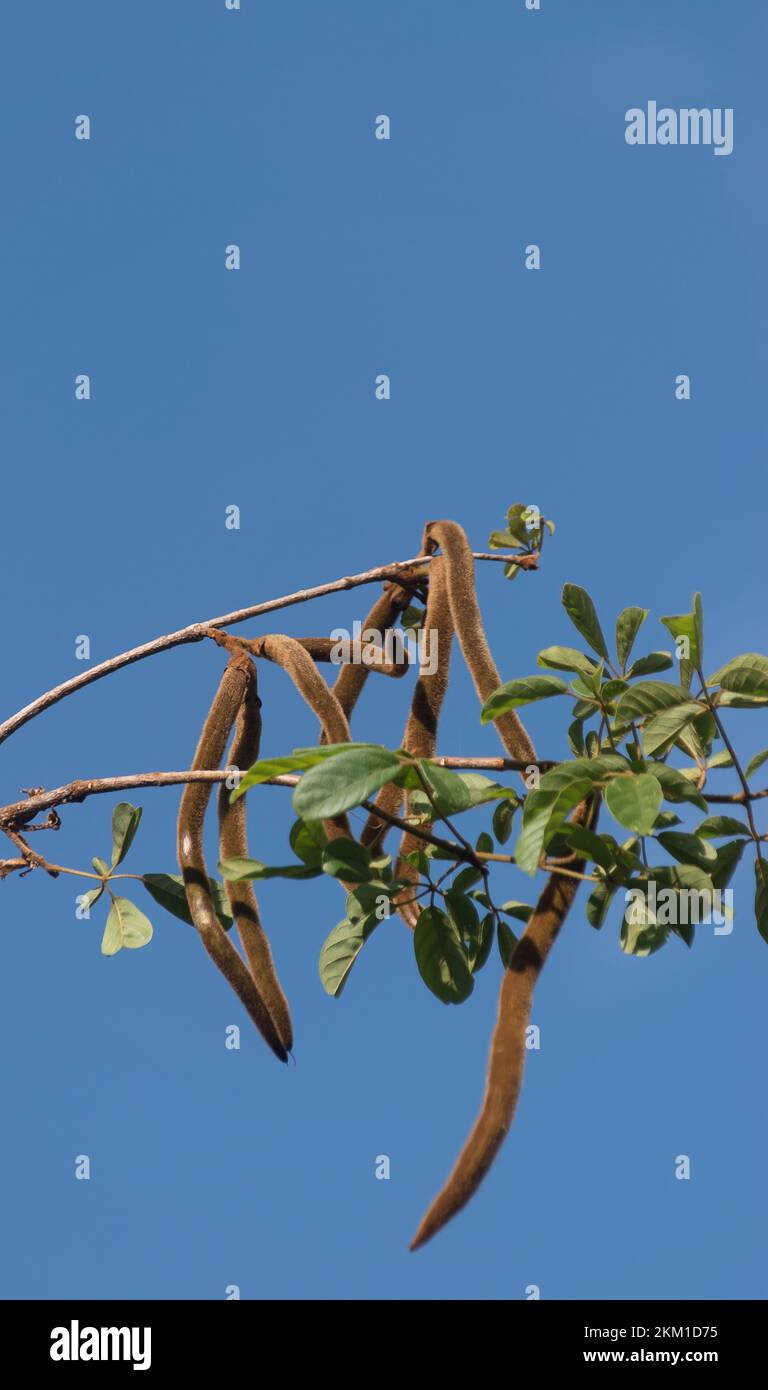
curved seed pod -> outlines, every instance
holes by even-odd
[[[522,1085],[526,1051],[525,1040],[535,985],[576,895],[580,880],[553,872],[548,879],[533,913],[504,973],[500,992],[497,1019],[491,1045],[486,1086],[480,1113],[448,1180],[426,1213],[410,1246],[412,1251],[425,1244],[466,1205],[489,1170],[512,1123]],[[574,810],[573,821],[582,824],[590,818],[591,809],[587,801]],[[583,861],[575,866],[575,872],[583,872]]]
[[[406,673],[408,662],[404,660],[399,662],[387,660],[386,652],[370,639],[361,641],[359,652],[355,652],[355,660],[349,663],[337,661],[334,653],[339,645],[337,641],[327,638],[297,638],[299,643],[316,663],[332,663],[341,666],[343,671],[350,669],[360,669],[367,673],[371,672],[399,679]]]
[[[181,799],[177,831],[178,858],[185,886],[190,913],[207,952],[237,994],[262,1036],[281,1061],[287,1061],[288,1053],[269,1012],[248,969],[221,925],[215,911],[203,849],[203,825],[211,789],[210,783],[191,783],[186,786]],[[251,663],[246,654],[239,654],[229,661],[205,722],[192,765],[192,770],[216,770],[220,765],[230,731],[251,679]]]
[[[386,582],[382,593],[375,602],[365,620],[362,632],[375,632],[383,639],[388,631],[394,627],[402,613],[412,600],[414,587],[424,582],[427,567],[423,567],[402,573],[403,582],[408,582],[408,589],[393,581]],[[342,667],[332,690],[348,720],[355,707],[369,674],[368,668],[358,663],[351,663]],[[407,663],[403,665],[403,674],[407,667]]]
[[[389,661],[385,652],[373,641],[369,639],[361,643],[362,669],[366,676],[370,672],[396,678],[403,676],[407,669],[407,661]],[[347,663],[338,662],[335,654],[338,644],[334,639],[322,637],[286,639],[298,643],[316,663],[331,663],[341,666],[343,672],[348,669]],[[262,638],[252,639],[236,636],[219,629],[208,629],[206,634],[219,645],[233,654],[244,651],[263,656]]]
[[[465,533],[457,523],[449,521],[428,522],[425,529],[426,547],[432,552],[440,545],[448,567],[448,585],[452,615],[460,646],[480,699],[484,703],[502,682],[489,649],[476,596],[474,566],[471,549]],[[493,721],[510,757],[517,760],[536,761],[533,745],[515,710],[510,711]]]
[[[438,557],[431,564],[427,607],[423,631],[425,639],[419,676],[416,685],[401,747],[417,758],[432,758],[435,754],[438,723],[448,684],[451,648],[454,629],[449,600],[445,559]],[[405,856],[421,846],[419,839],[406,832],[402,838],[396,870],[397,876],[418,884],[420,876],[417,870],[405,860]],[[376,804],[392,814],[397,814],[403,795],[402,790],[393,784],[386,784]],[[411,928],[415,928],[421,909],[412,899],[412,895],[407,895],[396,902],[401,916]],[[370,842],[375,845],[381,838],[378,833]]]
[[[449,606],[444,562],[433,559],[428,571],[428,598],[423,630],[428,644],[428,659],[434,654],[437,664],[434,672],[427,670],[423,661],[415,689],[402,743],[403,748],[420,756],[431,757],[435,750],[437,723],[447,688],[449,661],[454,628]],[[390,826],[371,812],[361,834],[361,841],[374,853],[381,850]],[[390,815],[398,815],[404,800],[403,790],[392,783],[387,783],[378,794],[374,804]],[[415,847],[410,843],[407,849],[401,848],[401,855]],[[422,549],[427,545],[425,533]],[[403,876],[407,876],[407,866],[399,865],[406,870]]]
[[[268,635],[249,641],[248,647],[255,655],[265,658],[282,667],[290,676],[300,694],[316,715],[320,723],[324,742],[329,743],[348,743],[351,738],[348,721],[338,701],[316,668],[310,655],[296,639],[282,635]],[[340,816],[323,823],[329,840],[341,836],[352,838],[347,817]]]
[[[225,885],[233,916],[252,976],[286,1052],[293,1048],[293,1034],[289,1008],[275,969],[268,939],[261,925],[257,901],[251,881],[235,882],[226,881]],[[260,702],[258,697],[255,667],[250,663],[250,677],[237,715],[233,739],[228,758],[229,765],[241,771],[248,769],[259,757],[261,730]],[[219,789],[218,806],[221,860],[248,856],[246,817],[246,796],[230,804],[230,792],[225,782]]]
[[[282,667],[291,677],[298,691],[317,716],[323,733],[331,743],[349,742],[351,738],[348,721],[337,699],[315,667],[312,657],[299,640],[289,636],[273,634],[250,640],[248,645],[255,655],[265,658]]]

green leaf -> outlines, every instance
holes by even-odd
[[[583,723],[581,719],[575,719],[570,725],[568,731],[568,741],[570,750],[576,757],[583,756],[585,752],[584,732]]]
[[[353,840],[340,836],[331,840],[322,855],[322,869],[328,875],[348,881],[361,883],[370,879],[372,873],[369,853],[366,847]]]
[[[467,788],[470,796],[469,804],[470,808],[475,807],[495,801],[505,800],[510,802],[514,810],[521,803],[521,799],[514,789],[495,782],[479,773],[463,772],[458,775]]]
[[[645,895],[636,889],[623,915],[620,937],[621,948],[625,953],[639,957],[646,957],[662,947],[666,942],[669,932],[668,926],[659,925]]]
[[[609,654],[592,599],[586,590],[574,584],[566,583],[562,591],[562,602],[573,624],[595,652],[605,660],[609,661]]]
[[[747,779],[765,763],[768,758],[768,749],[764,749],[751,758],[747,766],[745,775]]]
[[[645,721],[642,736],[646,755],[650,757],[656,754],[663,754],[687,731],[686,726],[701,713],[702,706],[692,700],[664,710]]]
[[[386,748],[374,746],[344,751],[312,767],[305,773],[293,794],[293,805],[297,815],[309,820],[319,820],[332,818],[358,805],[387,783],[397,777],[401,769],[400,759]]]
[[[459,872],[456,876],[453,882],[453,888],[464,893],[482,879],[482,873],[477,869],[470,865]]]
[[[346,916],[348,921],[353,924],[362,920],[370,915],[376,915],[377,921],[385,920],[389,914],[389,899],[393,890],[392,886],[381,882],[373,881],[356,886],[347,896],[346,903]],[[386,910],[382,910],[383,906],[382,899],[387,900]]]
[[[707,765],[709,770],[716,769],[725,769],[733,767],[733,757],[727,749],[723,749],[708,761]],[[695,775],[698,776],[698,769],[695,769]]]
[[[602,687],[601,694],[603,701],[608,705],[613,705],[629,687],[628,682],[620,678],[607,680]]]
[[[593,928],[600,929],[605,921],[612,901],[617,889],[605,883],[599,883],[594,888],[587,902],[586,909],[587,920]]]
[[[473,802],[470,790],[466,783],[454,772],[421,760],[418,765],[422,775],[429,786],[434,804],[440,816],[449,816],[468,809]]]
[[[482,918],[476,938],[470,942],[468,950],[468,959],[469,967],[473,975],[477,974],[487,962],[492,947],[494,936],[494,914],[490,911]]]
[[[517,548],[522,545],[527,546],[530,538],[526,535],[524,541],[521,536],[515,535],[511,530],[505,531],[495,531],[491,533],[488,542],[489,548],[493,550],[497,549],[504,550]]]
[[[582,857],[595,863],[606,869],[610,869],[616,862],[619,847],[614,838],[608,834],[600,834],[578,825],[566,825],[563,829],[563,836],[569,846],[579,852]]]
[[[445,897],[447,915],[458,933],[466,950],[472,942],[477,940],[480,926],[480,919],[474,902],[455,886],[446,892]]]
[[[189,909],[183,879],[180,875],[172,875],[160,873],[142,875],[142,882],[154,901],[177,918],[190,925],[194,925]],[[232,926],[232,913],[225,887],[218,880],[208,879],[217,917],[226,931]]]
[[[334,928],[324,942],[319,955],[319,972],[323,989],[330,995],[337,998],[341,995],[350,971],[363,946],[379,923],[379,919],[373,913],[354,922],[344,920]]]
[[[690,802],[706,812],[708,808],[707,803],[703,796],[677,768],[672,768],[661,762],[652,762],[643,769],[653,774],[662,787],[665,799],[675,803],[686,801]]]
[[[631,606],[624,609],[618,616],[616,624],[616,650],[620,668],[624,670],[639,630],[648,615],[649,610],[639,607]]]
[[[662,831],[657,837],[659,842],[675,860],[683,864],[692,864],[711,870],[717,858],[717,854],[713,846],[706,840],[699,839],[695,834],[673,831]]]
[[[515,859],[521,869],[532,876],[536,872],[541,854],[549,837],[557,831],[575,805],[584,798],[599,780],[612,772],[626,771],[628,765],[622,757],[606,756],[592,759],[583,758],[560,764],[543,775],[537,789],[529,792],[525,802],[522,827],[515,848]]]
[[[557,645],[546,648],[538,654],[537,661],[539,665],[546,668],[579,672],[584,675],[591,675],[596,668],[596,663],[593,659],[576,649]]]
[[[505,683],[494,692],[484,704],[481,713],[481,723],[487,724],[510,710],[553,696],[567,693],[568,689],[566,683],[556,677],[540,676],[534,675]]]
[[[654,651],[636,660],[627,673],[628,677],[633,679],[638,676],[652,674],[669,669],[673,666],[673,659],[670,653],[663,651]]]
[[[710,865],[706,870],[700,866],[688,864],[651,866],[647,871],[649,877],[655,881],[658,887],[668,887],[682,891],[711,894],[713,890],[712,870]]]
[[[104,892],[104,884],[99,884],[98,886],[81,895],[81,906],[89,910],[98,900]]]
[[[756,887],[755,898],[755,913],[758,930],[763,939],[768,943],[768,862],[761,859],[756,859],[755,864]]]
[[[516,538],[515,544],[528,548],[531,544],[534,532],[526,527],[529,510],[528,505],[524,503],[516,503],[507,510],[507,532]]]
[[[718,707],[745,709],[762,709],[768,705],[768,695],[749,695],[722,689],[716,695]]]
[[[746,840],[741,838],[737,840],[727,842],[718,849],[716,864],[709,871],[714,888],[722,890],[728,885],[738,865],[746,847]]]
[[[663,796],[660,784],[650,773],[621,775],[611,781],[605,791],[605,798],[608,808],[615,819],[622,825],[642,835],[650,834],[662,803]]]
[[[320,870],[304,864],[295,864],[283,866],[269,866],[248,857],[240,856],[221,861],[218,867],[224,879],[231,882],[250,880],[262,880],[276,877],[298,879],[318,878]]]
[[[497,937],[499,952],[504,968],[508,968],[518,940],[517,936],[506,923],[499,921]]]
[[[113,869],[125,858],[133,840],[142,816],[142,808],[133,806],[127,802],[122,802],[113,808],[112,821],[112,828],[113,840],[111,864]]]
[[[590,674],[576,676],[572,684],[579,694],[585,694],[599,700],[602,695],[605,664],[601,661]]]
[[[123,948],[137,949],[146,945],[153,936],[152,923],[129,899],[117,896],[113,898],[101,944],[101,952],[110,957]]]
[[[695,828],[695,833],[698,837],[715,839],[735,835],[750,838],[752,833],[745,824],[733,817],[722,815],[716,815],[707,818]]]
[[[321,868],[323,853],[328,843],[328,838],[322,823],[318,821],[307,821],[299,819],[292,826],[289,837],[290,846],[299,859],[309,867]]]
[[[435,906],[423,910],[419,917],[414,934],[414,946],[418,970],[429,989],[445,1004],[457,1004],[463,1002],[472,992],[474,981],[458,931],[446,914]]]
[[[681,667],[686,661],[692,669],[698,668],[702,661],[702,654],[697,634],[697,622],[695,613],[692,612],[688,614],[668,616],[660,618],[661,623],[666,627],[675,641],[682,638],[687,640],[689,656],[681,659]]]
[[[719,684],[722,690],[749,696],[768,698],[768,658],[756,653],[748,653],[736,657],[708,679],[707,685]]]
[[[646,681],[631,687],[618,701],[616,710],[617,716],[623,723],[628,724],[637,719],[644,719],[661,711],[690,701],[690,694],[687,689],[670,683],[655,681]]]
[[[533,912],[533,907],[518,900],[510,900],[498,906],[497,910],[526,924]],[[473,898],[488,910],[492,908],[485,891],[479,890],[472,893]]]
[[[306,770],[332,757],[343,748],[347,752],[352,745],[326,745],[315,749],[299,750],[288,756],[259,760],[251,766],[240,780],[238,786],[231,792],[230,801],[235,802],[251,787],[263,783],[283,774]]]
[[[108,877],[111,872],[110,866],[101,858],[97,857],[93,857],[91,862],[95,872],[104,877]]]
[[[588,701],[584,700],[579,700],[574,704],[572,713],[574,717],[574,721],[581,721],[592,717],[599,712],[598,703],[593,700]]]
[[[495,807],[492,820],[493,832],[499,844],[505,844],[510,839],[516,807],[510,800],[503,800]]]

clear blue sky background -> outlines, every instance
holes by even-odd
[[[77,671],[75,636],[90,634],[94,662],[178,625],[416,552],[424,518],[459,518],[479,548],[512,501],[535,502],[559,524],[541,572],[508,586],[490,565],[479,576],[481,598],[503,677],[532,673],[541,646],[574,639],[558,600],[565,579],[589,587],[609,628],[619,606],[640,602],[657,614],[685,611],[694,587],[704,590],[708,665],[765,645],[765,7],[756,0],[548,0],[533,14],[518,0],[328,0],[247,0],[233,13],[219,0],[39,0],[5,14],[0,88],[3,139],[3,714]],[[296,1067],[274,1063],[188,929],[137,894],[156,922],[149,949],[101,957],[102,907],[87,924],[74,919],[76,880],[10,879],[1,885],[2,1296],[221,1298],[232,1283],[248,1298],[522,1298],[531,1283],[547,1298],[765,1297],[765,1073],[768,950],[753,928],[751,863],[736,878],[737,927],[729,938],[702,928],[691,954],[676,940],[648,961],[619,952],[617,910],[601,934],[586,926],[581,898],[542,980],[533,1016],[542,1031],[511,1138],[473,1205],[425,1251],[410,1257],[406,1242],[451,1165],[479,1105],[500,974],[494,960],[464,1008],[444,1009],[420,983],[407,930],[395,922],[375,936],[338,1003],[322,994],[315,964],[322,939],[342,914],[335,883],[269,883],[259,895],[296,1021]],[[95,685],[31,723],[0,750],[4,802],[24,786],[188,764],[222,661],[209,644],[180,648]],[[735,108],[735,153],[625,146],[624,111],[646,103]],[[110,798],[64,811],[62,831],[38,846],[79,868],[109,849]],[[145,817],[126,869],[173,871],[176,791],[136,795]],[[277,670],[263,671],[265,752],[314,741],[315,728]],[[496,752],[459,663],[441,751]],[[287,793],[265,788],[250,800],[252,853],[279,863],[291,817]],[[398,743],[407,692],[370,683],[356,733]],[[365,614],[371,589],[280,616],[283,630],[322,633]],[[552,702],[528,720],[541,754],[564,754],[565,708]],[[764,714],[733,714],[730,725],[744,754],[768,743]],[[92,401],[74,401],[74,375],[92,375]],[[522,268],[527,243],[542,245],[542,272]],[[392,375],[392,401],[373,399],[377,373]],[[224,271],[224,246],[241,245],[241,272]],[[243,1023],[241,1051],[224,1049],[224,1028]],[[72,137],[77,114],[92,116],[90,144]],[[691,374],[692,401],[675,401],[674,378]],[[92,1181],[73,1179],[78,1153],[91,1155]],[[391,142],[373,139],[378,113],[392,117]],[[691,1155],[692,1181],[674,1180],[677,1154]],[[649,620],[641,649],[663,645],[663,630]],[[390,1155],[391,1181],[374,1180],[374,1158]],[[224,508],[241,506],[241,531],[224,529]],[[505,896],[532,891],[512,875]]]

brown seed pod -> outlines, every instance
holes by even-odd
[[[434,674],[421,670],[414,693],[402,745],[410,751],[409,742],[426,747],[431,739],[433,750],[438,718],[447,685],[447,665],[453,633],[443,573],[434,582],[436,561],[430,564],[410,577],[418,583],[429,585],[424,631],[435,633],[429,640],[438,657],[438,668]],[[361,841],[375,853],[381,850],[390,825],[371,812],[361,834]],[[391,815],[398,815],[404,800],[404,791],[391,782],[381,789],[375,800],[376,807]],[[393,584],[382,598],[404,608],[411,597]],[[374,608],[367,621],[367,626],[394,621],[375,614]],[[446,661],[444,676],[439,668],[444,650]]]
[[[448,586],[452,615],[460,646],[480,699],[484,703],[502,682],[488,646],[475,590],[474,560],[466,534],[457,523],[449,521],[428,522],[425,531],[425,548],[432,552],[441,546],[448,568]],[[515,710],[497,717],[494,722],[509,756],[514,759],[535,762],[535,752],[532,743]]]
[[[268,939],[261,925],[257,900],[251,881],[234,882],[226,881],[225,885],[234,919],[250,970],[260,995],[269,1012],[285,1050],[289,1052],[293,1045],[293,1033],[289,1008],[275,969]],[[261,730],[261,716],[255,668],[251,662],[251,674],[236,718],[233,741],[229,752],[228,765],[241,771],[247,770],[259,757]],[[246,796],[231,803],[229,789],[225,783],[220,787],[218,801],[220,848],[221,860],[248,856],[246,814]]]
[[[432,758],[435,754],[438,723],[448,684],[451,647],[454,629],[448,594],[446,565],[443,557],[437,557],[430,566],[428,599],[423,631],[425,639],[420,670],[402,742],[403,749],[417,758]],[[418,884],[419,872],[404,857],[422,846],[420,840],[406,832],[402,838],[396,869],[397,876]],[[379,793],[375,805],[390,814],[398,814],[403,798],[403,790],[389,782]],[[372,814],[363,832],[363,841],[375,849],[381,845],[388,825]],[[404,893],[396,902],[400,915],[414,929],[421,911],[412,894]]]
[[[341,667],[342,672],[361,669],[367,673],[379,674],[394,678],[401,678],[407,671],[407,661],[389,661],[384,650],[372,639],[362,640],[357,651],[353,651],[353,659],[349,662],[339,662],[335,654],[339,644],[336,640],[325,638],[297,638],[299,643],[316,663],[332,663]]]
[[[402,677],[407,669],[407,661],[389,661],[385,653],[374,640],[369,638],[361,642],[359,656],[365,676],[370,672],[396,678]],[[333,639],[322,637],[303,637],[286,639],[297,643],[316,663],[330,663],[341,666],[342,673],[350,669],[351,663],[340,662],[336,655],[339,643]],[[232,654],[242,651],[251,652],[259,657],[265,655],[262,638],[252,639],[239,637],[219,629],[208,629],[206,634]],[[354,661],[357,669],[358,653],[354,653]]]
[[[351,737],[347,719],[338,701],[316,668],[310,655],[295,638],[282,635],[268,635],[248,641],[249,648],[256,656],[267,659],[282,667],[290,676],[299,693],[316,715],[320,723],[323,741],[330,744],[349,742]],[[352,838],[346,815],[323,822],[328,839],[341,837]]]
[[[186,786],[181,799],[177,831],[178,856],[191,916],[207,952],[237,994],[262,1036],[281,1061],[287,1061],[288,1052],[253,978],[219,921],[214,907],[203,849],[203,826],[211,789],[208,783],[191,783]],[[192,765],[192,770],[215,770],[219,768],[230,732],[252,677],[252,664],[246,654],[240,653],[229,661],[205,722]]]
[[[525,1042],[535,985],[576,895],[580,880],[553,872],[549,877],[525,930],[518,942],[502,980],[496,1024],[492,1040],[485,1092],[479,1116],[445,1185],[427,1211],[410,1246],[413,1251],[425,1244],[466,1205],[489,1170],[511,1126],[522,1085],[526,1051]],[[583,802],[574,812],[572,820],[579,824],[596,819],[589,802]],[[583,861],[577,861],[574,872],[583,873]]]
[[[407,587],[393,581],[386,582],[382,593],[374,603],[364,622],[363,632],[375,632],[384,640],[387,632],[395,626],[402,613],[412,600],[414,590],[423,584],[428,566],[406,571],[400,576]],[[350,718],[364,687],[369,671],[367,667],[358,663],[351,663],[342,667],[333,687],[333,692],[346,716]],[[402,670],[398,664],[398,674],[404,674],[408,663],[402,663]]]

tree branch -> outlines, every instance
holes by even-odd
[[[19,801],[0,807],[0,831],[18,830],[38,815],[61,805],[80,803],[90,796],[146,788],[180,785],[195,782],[220,783],[232,774],[232,768],[212,771],[174,771],[131,774],[95,779],[80,779],[47,791],[43,791]],[[560,765],[554,760],[543,760],[530,764],[500,757],[460,757],[446,756],[427,760],[437,765],[448,768],[490,771],[518,771],[530,765],[544,770]],[[744,791],[730,794],[704,794],[708,803],[738,805],[747,801]],[[285,774],[269,780],[265,785],[293,787],[299,782],[299,776],[292,774]],[[755,801],[768,797],[768,788],[749,793],[749,801]],[[414,830],[399,818],[389,817],[389,821],[396,828]],[[59,828],[52,824],[43,828]]]
[[[0,743],[32,719],[67,696],[125,666],[180,645],[201,640],[207,635],[206,629],[225,627],[245,621],[250,618],[289,607],[322,596],[382,580],[397,580],[401,571],[431,563],[433,556],[420,556],[406,561],[398,561],[312,588],[303,590],[223,615],[192,624],[175,632],[161,636],[100,663],[47,692],[0,724]],[[537,569],[538,554],[475,553],[474,559],[486,561],[502,561],[526,569]]]

